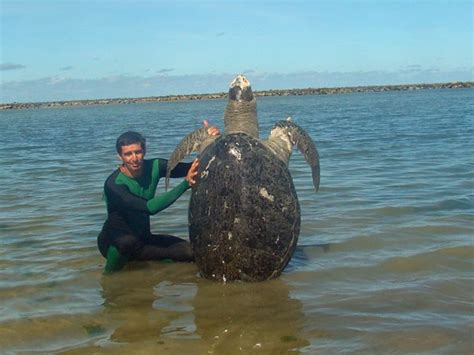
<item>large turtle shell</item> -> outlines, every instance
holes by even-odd
[[[275,156],[268,148],[257,139],[243,133],[223,135],[204,150],[200,157],[198,181],[192,192],[189,211],[189,226],[190,240],[194,248],[196,261],[203,277],[226,281],[233,280],[260,281],[277,277],[288,263],[296,247],[300,225],[300,209],[294,185],[286,164]]]

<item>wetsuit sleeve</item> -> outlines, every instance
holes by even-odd
[[[124,210],[135,210],[153,215],[166,208],[178,199],[190,186],[188,182],[185,180],[171,190],[153,198],[147,201],[147,200],[131,193],[125,185],[120,184],[116,184],[112,182],[106,182],[105,193],[107,201],[118,208]]]
[[[150,214],[155,214],[163,210],[168,207],[178,199],[190,186],[187,180],[185,180],[171,190],[167,192],[153,198],[147,202],[147,209]]]
[[[171,172],[170,176],[173,178],[185,177],[192,164],[193,163],[178,163],[178,164]],[[159,159],[159,175],[160,177],[164,177],[166,176],[167,166],[168,160],[164,159]]]
[[[105,185],[105,196],[108,204],[110,204],[116,208],[123,210],[133,210],[143,212],[149,212],[147,206],[147,200],[141,197],[132,194],[126,186],[121,184],[117,184],[111,181],[114,179],[109,179]]]

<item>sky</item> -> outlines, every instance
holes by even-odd
[[[147,0],[0,0],[1,43],[0,52],[0,103],[29,102],[224,92],[235,75],[241,73],[247,76],[255,90],[464,81],[473,81],[473,1],[445,0],[418,1],[414,0],[335,0],[329,1],[307,0],[200,0]]]

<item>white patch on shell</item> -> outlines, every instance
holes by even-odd
[[[204,170],[208,170],[210,166],[215,159],[217,157],[213,156],[208,163]]]
[[[229,152],[229,154],[233,155],[236,159],[240,161],[241,159],[241,154],[240,150],[235,147],[231,147],[233,148],[230,148],[228,152]]]
[[[215,159],[215,156],[213,156],[208,163],[204,170],[201,172],[200,177],[203,178],[207,178],[208,174],[209,176],[209,172],[208,170],[210,166]]]
[[[259,193],[262,197],[268,199],[269,201],[274,202],[274,197],[268,193],[268,192],[265,187],[261,187],[263,188],[260,188]]]
[[[228,232],[228,240],[231,240],[233,235],[232,234],[231,232]]]

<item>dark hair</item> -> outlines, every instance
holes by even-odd
[[[122,146],[130,145],[133,144],[140,143],[143,150],[145,153],[146,147],[146,140],[140,133],[132,131],[127,131],[119,136],[116,141],[116,150],[119,155],[121,154],[122,150]]]

